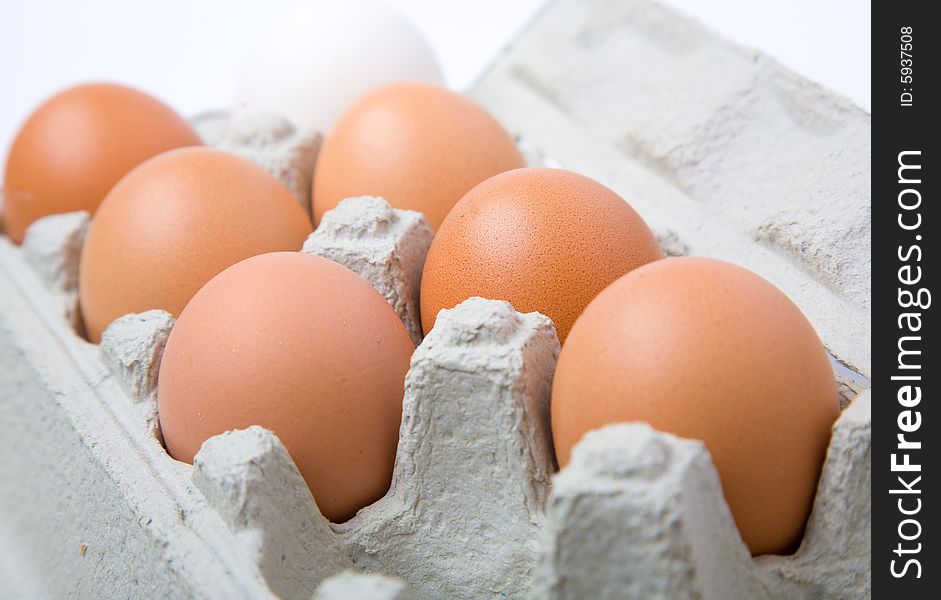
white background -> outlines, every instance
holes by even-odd
[[[53,92],[81,81],[106,80],[130,84],[156,95],[185,115],[228,106],[240,60],[265,17],[293,0],[244,1],[222,0],[165,0],[146,2],[123,0],[0,0],[0,165],[18,127],[34,107]],[[664,0],[734,40],[763,50],[802,74],[844,94],[868,110],[870,106],[870,0]],[[387,0],[408,16],[425,34],[437,54],[449,86],[466,89],[547,0]]]

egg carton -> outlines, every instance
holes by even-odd
[[[648,1],[552,1],[469,93],[523,139],[530,162],[563,166],[598,179],[628,199],[649,222],[669,255],[700,254],[732,260],[760,273],[788,293],[810,317],[831,353],[846,407],[835,428],[801,548],[794,555],[751,558],[735,528],[708,453],[702,445],[636,424],[614,424],[584,437],[565,470],[555,475],[546,410],[558,343],[550,320],[538,314],[517,314],[507,303],[473,298],[443,314],[412,357],[393,481],[389,493],[345,524],[328,524],[276,435],[256,427],[210,438],[191,466],[169,459],[161,443],[154,391],[160,356],[173,319],[159,310],[121,318],[109,327],[99,347],[82,340],[75,292],[78,252],[89,217],[83,214],[58,215],[35,222],[21,248],[0,236],[0,540],[10,576],[0,579],[0,597],[341,598],[857,598],[870,596],[870,117],[847,101],[795,75],[761,54],[731,45],[670,10]],[[431,236],[419,214],[391,209],[378,198],[344,201],[309,239],[304,250],[340,261],[367,278],[390,302],[417,340],[417,277]],[[221,114],[200,120],[218,145],[246,153],[290,185],[302,204],[318,141],[274,119],[229,127]]]

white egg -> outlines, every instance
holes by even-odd
[[[378,0],[309,0],[294,4],[275,16],[262,31],[242,68],[237,86],[234,115],[238,118],[260,113],[273,113],[287,118],[302,129],[329,133],[335,121],[350,103],[369,90],[394,81],[419,81],[442,83],[442,73],[433,52],[419,31],[395,9]]]

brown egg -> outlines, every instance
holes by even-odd
[[[124,86],[109,84],[87,84],[68,89],[47,100],[28,119],[17,134],[9,153],[4,176],[6,230],[14,242],[20,243],[29,224],[41,217],[52,214],[82,210],[94,213],[105,195],[121,177],[134,167],[149,158],[170,149],[202,144],[195,131],[169,107],[149,95]]]
[[[414,346],[401,321],[384,298],[359,276],[335,262],[297,252],[280,252],[253,257],[228,268],[203,287],[182,312],[170,335],[157,379],[159,418],[168,453],[178,460],[191,462],[205,439],[225,431],[259,425],[272,430],[284,444],[308,484],[322,513],[333,522],[342,522],[382,496],[390,485],[398,439],[404,381]]]
[[[220,271],[249,256],[280,250],[299,250],[312,229],[309,219],[288,190],[265,170],[249,161],[223,151],[206,148],[187,148],[164,153],[142,164],[121,180],[105,198],[90,226],[81,255],[79,285],[81,310],[90,340],[96,342],[112,320],[129,313],[161,308],[177,316],[195,292]]]
[[[786,553],[795,549],[809,514],[833,424],[839,413],[838,395],[827,353],[805,315],[779,290],[753,272],[721,261],[703,258],[674,258],[649,264],[622,277],[599,294],[575,324],[561,352],[555,376],[551,404],[552,428],[559,465],[567,465],[571,449],[587,431],[615,422],[643,421],[660,430],[704,442],[717,468],[727,501],[743,538],[753,554]]]
[[[342,200],[350,196],[369,195],[383,196],[395,207],[419,211],[425,214],[431,227],[437,229],[453,205],[474,185],[499,172],[525,165],[514,141],[491,115],[467,98],[443,88],[424,83],[399,83],[378,88],[362,97],[344,113],[325,142],[318,158],[313,181],[312,200],[315,222],[319,223],[324,212],[333,208]]]
[[[452,307],[472,296],[509,301],[518,312],[538,311],[552,318],[562,342],[581,311],[604,287],[628,271],[663,256],[657,242],[641,217],[619,195],[592,179],[561,169],[518,169],[492,177],[471,190],[453,209],[434,238],[424,267],[421,289],[421,314],[424,333],[430,332],[439,310]]]

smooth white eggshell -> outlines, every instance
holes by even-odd
[[[292,5],[275,16],[263,29],[242,67],[237,85],[234,111],[236,118],[261,113],[273,113],[286,117],[303,130],[315,129],[328,134],[335,121],[350,103],[369,90],[394,81],[419,81],[442,83],[442,73],[434,54],[420,32],[395,9],[378,0],[307,0]]]

